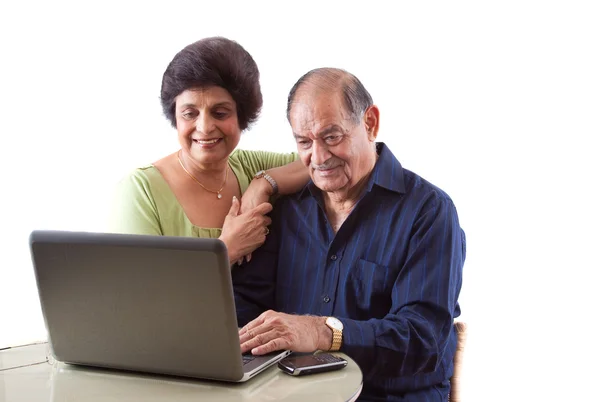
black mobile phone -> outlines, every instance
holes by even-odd
[[[308,355],[290,356],[285,358],[278,362],[278,366],[281,370],[290,375],[298,376],[336,370],[342,369],[347,366],[347,361],[344,359],[328,353],[320,353],[318,354]]]

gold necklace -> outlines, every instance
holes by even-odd
[[[221,192],[225,186],[227,182],[229,168],[227,166],[226,169],[226,173],[224,182],[220,189],[216,191],[214,190],[209,189],[203,185],[200,181],[187,170],[183,164],[183,163],[179,156],[180,152],[177,153],[177,158],[182,168],[186,173],[204,189],[207,191],[217,194],[217,198],[221,200],[222,196]]]

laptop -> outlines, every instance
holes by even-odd
[[[227,252],[224,243],[217,239],[40,230],[31,232],[29,243],[42,311],[52,352],[57,361],[73,364],[122,370],[235,382],[246,381],[288,355],[291,351],[280,351],[264,356],[241,355],[234,298]]]

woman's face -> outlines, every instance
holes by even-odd
[[[236,147],[240,140],[241,132],[238,122],[236,104],[228,91],[220,87],[208,87],[204,88],[186,90],[176,97],[175,112],[178,138],[183,151],[200,164],[211,164],[221,162],[226,159]]]

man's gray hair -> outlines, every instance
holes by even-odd
[[[294,85],[290,91],[288,96],[286,116],[290,122],[290,112],[297,91],[306,84],[313,84],[318,90],[326,92],[340,92],[350,119],[356,124],[360,122],[366,110],[373,105],[372,97],[357,77],[350,73],[344,70],[335,68],[318,68],[310,71],[303,75]]]

